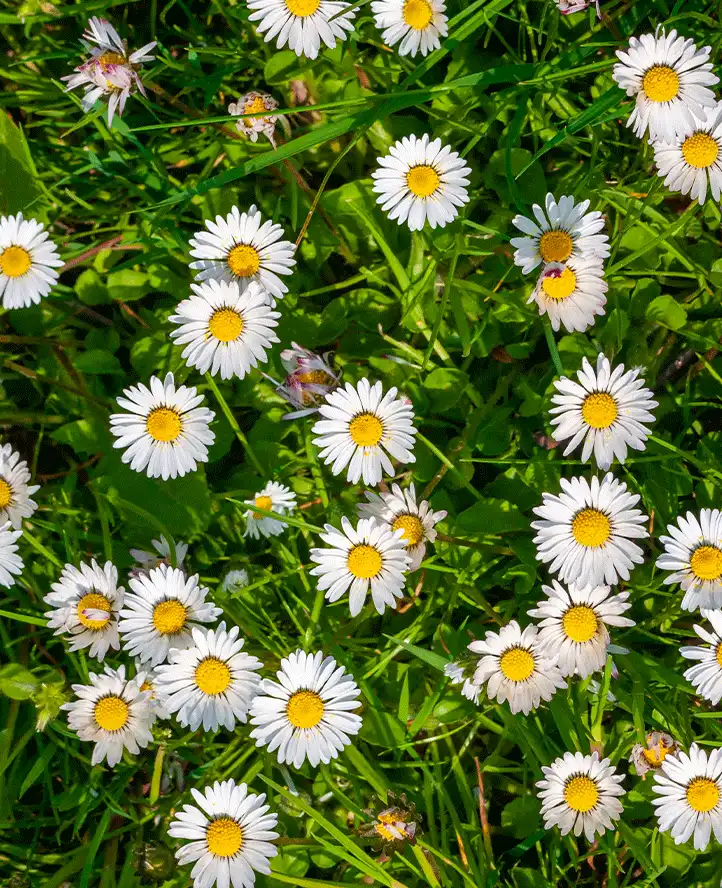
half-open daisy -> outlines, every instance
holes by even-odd
[[[15,584],[14,575],[20,575],[25,567],[22,558],[16,554],[18,549],[17,541],[22,535],[22,530],[12,530],[10,522],[5,522],[0,528],[0,586],[11,587]]]
[[[440,138],[431,141],[427,133],[420,140],[414,135],[406,137],[391,146],[388,156],[378,158],[379,168],[371,174],[375,182],[373,189],[380,196],[376,199],[391,220],[397,220],[398,224],[408,223],[410,230],[422,230],[427,220],[432,228],[443,227],[455,219],[459,208],[468,202],[468,175],[472,170],[465,165],[465,160],[448,146],[443,146]]]
[[[720,80],[712,71],[713,64],[708,61],[711,50],[710,45],[698,50],[693,40],[677,35],[676,29],[666,33],[658,30],[655,34],[643,34],[640,38],[632,37],[627,50],[617,50],[616,54],[620,60],[613,68],[613,78],[628,96],[635,96],[635,107],[626,123],[641,139],[649,129],[649,139],[671,141],[694,127],[694,115],[702,116],[704,108],[713,107],[717,99],[709,87]]]
[[[38,485],[27,485],[31,477],[26,460],[21,460],[19,453],[13,450],[12,445],[8,443],[0,448],[0,526],[9,521],[14,530],[21,528],[23,519],[30,517],[37,508],[37,504],[30,496],[40,489]]]
[[[208,426],[216,414],[201,405],[204,396],[197,394],[197,388],[183,385],[176,388],[173,373],[168,373],[163,381],[153,375],[149,382],[149,387],[143,384],[134,385],[125,390],[117,402],[127,412],[111,414],[110,431],[117,439],[112,446],[125,449],[122,458],[123,463],[130,463],[130,468],[140,472],[145,471],[148,477],[174,478],[196,470],[198,464],[208,460],[208,447],[216,438]]]
[[[174,551],[175,563],[171,565],[171,550],[169,542],[164,535],[160,535],[160,540],[150,540],[155,552],[149,552],[137,549],[130,549],[130,555],[141,566],[131,569],[131,575],[137,576],[143,571],[147,572],[163,564],[181,568],[188,550],[188,544],[181,541],[175,543]]]
[[[168,711],[175,713],[180,724],[195,731],[203,724],[203,731],[216,731],[220,726],[232,731],[237,721],[245,723],[250,703],[257,692],[260,679],[257,673],[263,664],[257,658],[242,651],[245,640],[239,637],[239,628],[235,625],[228,632],[224,621],[215,629],[192,628],[193,646],[184,650],[170,649],[168,663],[157,667],[155,685],[157,691]]]
[[[590,203],[588,199],[577,204],[573,196],[562,196],[557,203],[552,193],[547,193],[544,209],[536,203],[531,207],[536,221],[522,215],[515,215],[511,224],[524,233],[525,237],[511,238],[511,245],[515,248],[514,263],[522,268],[523,273],[529,273],[541,263],[565,263],[570,259],[597,257],[603,259],[609,256],[609,237],[602,232],[606,223],[600,211],[587,212]]]
[[[694,632],[710,646],[684,646],[680,648],[680,654],[686,659],[699,661],[684,672],[684,676],[694,687],[698,694],[715,705],[722,699],[722,611],[706,610],[703,615],[711,624],[713,632],[709,632],[702,626],[694,625]]]
[[[191,792],[198,806],[183,804],[183,811],[177,813],[168,830],[169,836],[191,840],[176,851],[176,858],[181,866],[194,862],[191,874],[195,888],[211,888],[216,884],[221,888],[252,888],[255,884],[255,872],[270,875],[271,871],[268,861],[278,853],[275,845],[271,844],[279,835],[275,830],[278,819],[277,815],[269,812],[265,794],[256,795],[248,792],[248,785],[229,779],[206,787],[202,793],[192,787]]]
[[[313,425],[312,433],[316,436],[312,442],[321,448],[320,457],[327,465],[332,464],[332,473],[338,476],[348,465],[347,480],[354,485],[362,478],[365,485],[376,486],[382,478],[384,471],[393,476],[394,470],[389,455],[404,464],[416,462],[413,450],[415,432],[413,407],[408,399],[397,397],[397,387],[391,387],[384,396],[381,381],[372,386],[367,378],[362,378],[355,387],[348,381],[344,387],[329,393],[319,409],[322,418]]]
[[[558,392],[551,398],[554,406],[551,410],[554,439],[568,442],[564,451],[565,456],[583,442],[581,460],[588,461],[593,454],[599,468],[607,470],[615,458],[621,463],[625,462],[628,447],[640,451],[644,450],[651,432],[644,424],[655,420],[651,410],[658,405],[643,380],[638,378],[642,368],[634,368],[625,372],[624,365],[620,364],[612,370],[610,362],[603,354],[598,354],[595,371],[585,356],[577,376],[578,383],[567,377],[562,377],[553,383]]]
[[[722,512],[717,509],[702,509],[698,517],[691,512],[677,518],[677,523],[668,525],[667,531],[671,536],[660,536],[660,542],[664,547],[664,551],[657,560],[656,567],[666,571],[673,571],[663,580],[667,584],[679,583],[684,593],[682,608],[686,610],[722,608]]]
[[[382,39],[389,47],[401,42],[398,51],[400,56],[409,55],[413,57],[420,51],[423,57],[440,46],[440,37],[445,37],[448,32],[445,0],[375,0],[371,6],[377,28],[382,31]]]
[[[178,304],[176,314],[169,316],[169,322],[180,325],[169,334],[180,345],[185,345],[182,355],[189,365],[203,373],[219,374],[225,380],[235,376],[242,380],[251,369],[268,360],[267,350],[279,340],[274,331],[281,313],[271,310],[266,291],[254,280],[243,290],[237,282],[209,280],[199,284],[191,284],[194,295]]]
[[[288,763],[299,769],[306,758],[314,768],[321,762],[327,764],[350,744],[350,736],[357,734],[362,724],[361,717],[351,712],[360,706],[360,691],[352,676],[330,656],[325,657],[321,651],[311,654],[298,650],[281,660],[281,668],[276,674],[279,682],[267,679],[262,680],[260,689],[251,706],[251,724],[255,725],[251,735],[257,746],[266,746],[269,752],[276,752],[279,763]]]
[[[124,749],[135,755],[152,741],[151,727],[156,717],[151,704],[150,692],[141,690],[137,678],[126,680],[124,665],[115,670],[107,667],[102,675],[89,673],[90,685],[75,684],[71,686],[78,699],[64,704],[61,708],[67,711],[69,726],[81,740],[95,743],[91,764],[96,765],[106,759],[109,766],[114,767],[122,757]]]
[[[722,103],[718,103],[713,107],[706,109],[701,117],[694,116],[694,126],[691,131],[676,137],[672,142],[654,141],[653,146],[658,175],[664,178],[664,185],[673,191],[688,194],[702,205],[705,201],[708,188],[714,200],[719,202],[722,191]]]
[[[584,586],[616,585],[619,579],[628,580],[632,568],[643,561],[642,549],[632,540],[646,538],[649,534],[642,526],[648,518],[635,507],[641,496],[629,492],[625,483],[616,479],[609,472],[601,481],[595,476],[589,481],[581,477],[560,480],[562,491],[559,495],[543,493],[543,504],[532,511],[542,519],[531,524],[538,532],[535,538],[538,560],[549,564],[550,572],[557,573],[562,581]]]
[[[299,56],[314,59],[318,56],[322,41],[328,48],[335,48],[337,40],[345,40],[348,32],[352,31],[356,11],[350,3],[337,0],[248,0],[248,7],[252,11],[248,21],[258,22],[257,28],[267,43],[277,37],[276,48],[280,49],[286,45]]]
[[[55,269],[63,265],[54,242],[50,240],[43,224],[34,219],[24,220],[22,213],[9,216],[0,216],[0,293],[4,309],[24,308],[40,302],[43,297],[47,296],[57,281],[59,276]]]
[[[608,285],[604,278],[603,263],[597,256],[584,258],[571,258],[565,263],[549,263],[544,266],[533,291],[526,303],[536,302],[541,316],[547,313],[553,330],[558,331],[562,326],[569,332],[583,332],[595,323],[595,317],[605,315],[606,295]]]
[[[394,609],[403,595],[405,579],[411,560],[406,548],[401,528],[395,531],[374,519],[360,519],[355,529],[347,517],[341,519],[342,529],[339,530],[326,523],[321,538],[329,548],[311,548],[310,559],[318,565],[309,572],[318,578],[318,588],[325,591],[325,598],[333,603],[349,590],[349,607],[351,616],[356,616],[363,608],[370,587],[374,605],[379,614],[383,614],[387,605]]]
[[[55,629],[55,635],[71,635],[70,650],[89,648],[89,656],[103,660],[109,648],[119,649],[118,617],[124,601],[124,588],[118,585],[118,573],[116,568],[109,560],[102,568],[94,559],[90,565],[82,562],[78,568],[70,564],[66,564],[58,581],[52,584],[52,591],[43,598],[52,609],[43,615],[48,619],[48,627]]]
[[[271,481],[250,500],[245,500],[244,502],[257,508],[282,514],[291,514],[296,508],[296,494],[289,488],[276,482]],[[287,523],[271,517],[262,515],[250,509],[243,514],[246,521],[246,530],[244,535],[256,539],[261,536],[268,537],[280,535],[287,527]]]
[[[623,806],[619,799],[625,792],[621,785],[625,775],[618,774],[608,758],[600,759],[596,751],[590,755],[568,752],[553,761],[549,767],[543,766],[544,779],[535,783],[539,790],[537,794],[542,803],[541,812],[546,830],[558,825],[562,836],[572,832],[577,836],[584,834],[591,843],[596,834],[603,834],[606,830],[613,829],[623,810]]]
[[[554,658],[540,652],[537,628],[529,625],[522,631],[517,621],[512,621],[497,632],[487,632],[484,639],[471,642],[467,648],[480,658],[475,670],[472,684],[480,687],[486,684],[487,696],[501,703],[508,701],[511,712],[528,714],[539,706],[542,700],[549,701],[557,690],[567,686]]]
[[[669,832],[676,844],[687,842],[692,836],[695,850],[704,851],[708,845],[713,831],[717,842],[722,842],[722,748],[711,749],[709,755],[695,743],[691,743],[688,755],[681,750],[675,755],[668,755],[655,775],[652,789],[657,795],[653,802],[660,832]]]
[[[402,530],[402,539],[406,546],[411,560],[409,571],[417,570],[425,555],[427,541],[433,542],[437,535],[435,525],[446,517],[447,512],[443,510],[436,512],[431,510],[429,502],[425,500],[417,503],[414,484],[412,482],[404,492],[398,484],[393,484],[391,492],[383,492],[379,495],[372,492],[366,492],[367,503],[358,504],[359,517],[374,518],[387,525],[392,531]]]
[[[538,627],[539,631],[538,640],[540,651],[555,659],[563,676],[579,675],[583,679],[605,667],[610,637],[607,626],[624,627],[634,626],[634,621],[621,615],[630,608],[628,591],[612,595],[609,586],[601,586],[580,588],[571,583],[567,590],[554,580],[551,586],[541,586],[547,597],[527,614],[539,620]]]

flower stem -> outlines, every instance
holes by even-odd
[[[546,340],[549,348],[551,358],[558,376],[563,376],[564,374],[563,368],[552,328],[547,318],[545,318],[543,323]]]
[[[266,473],[263,467],[256,456],[250,444],[241,429],[228,404],[210,373],[205,373],[206,380],[215,395],[216,399],[238,440],[241,444],[249,460],[253,465],[258,474],[263,477]]]

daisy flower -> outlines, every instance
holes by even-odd
[[[252,888],[255,884],[255,872],[270,875],[271,871],[268,861],[278,853],[275,845],[271,844],[279,835],[275,830],[278,819],[277,815],[269,812],[265,794],[249,794],[247,785],[231,779],[206,787],[202,793],[195,789],[190,790],[198,806],[183,804],[183,811],[176,813],[168,829],[168,836],[191,840],[175,852],[179,865],[194,863],[191,875],[195,888],[210,888],[217,883],[220,888]]]
[[[610,637],[607,626],[626,627],[635,625],[634,621],[621,615],[631,607],[628,601],[629,592],[612,595],[609,586],[579,588],[572,584],[566,589],[557,582],[552,580],[552,586],[541,586],[548,599],[538,603],[536,608],[529,611],[528,615],[539,620],[538,644],[541,652],[555,658],[562,675],[566,677],[576,674],[583,678],[603,669],[606,662]]]
[[[320,356],[294,342],[291,348],[283,350],[280,355],[282,363],[288,374],[283,384],[275,383],[277,393],[297,409],[285,415],[283,419],[289,420],[318,412],[318,408],[324,401],[326,395],[337,388],[340,382],[339,377],[332,369],[329,363],[330,352]]]
[[[608,285],[604,278],[603,263],[597,256],[586,258],[570,258],[566,264],[554,263],[545,264],[535,287],[526,304],[536,302],[540,316],[547,314],[554,331],[558,331],[562,326],[569,332],[583,332],[594,324],[596,315],[605,315],[606,295]]]
[[[698,517],[691,512],[678,518],[676,524],[667,526],[668,536],[660,536],[660,542],[665,548],[655,563],[661,570],[674,571],[663,580],[667,584],[679,583],[684,593],[681,607],[689,612],[698,609],[716,609],[722,607],[722,511],[715,509],[702,509]]]
[[[119,613],[124,603],[124,588],[118,585],[118,573],[116,568],[109,560],[102,568],[94,559],[90,565],[82,562],[78,568],[70,564],[66,564],[58,581],[52,584],[53,591],[44,597],[44,602],[53,609],[43,614],[48,620],[48,628],[55,629],[54,635],[67,634],[71,636],[70,651],[89,648],[88,655],[102,661],[110,647],[118,651],[120,647],[118,628]]]
[[[69,727],[83,740],[95,743],[91,764],[96,765],[106,759],[109,767],[113,767],[121,760],[124,749],[135,755],[152,741],[151,728],[155,720],[149,692],[141,690],[137,679],[126,680],[124,665],[115,670],[107,667],[102,675],[90,674],[90,685],[75,684],[71,686],[78,700],[62,704],[61,709],[68,711]]]
[[[55,269],[63,265],[54,242],[50,240],[43,224],[34,219],[24,220],[22,213],[12,216],[0,216],[0,293],[4,309],[25,308],[40,302],[43,297],[47,296],[57,281],[59,276]]]
[[[127,412],[111,414],[111,433],[118,439],[113,443],[114,448],[123,448],[122,463],[130,463],[130,468],[140,472],[145,471],[149,478],[160,477],[164,480],[181,476],[196,470],[198,462],[207,462],[209,445],[216,439],[209,426],[215,415],[213,411],[200,406],[204,396],[197,394],[197,388],[183,385],[176,389],[173,373],[168,373],[163,381],[153,375],[149,382],[149,387],[139,384],[124,390],[123,397],[116,398],[118,403]]]
[[[170,648],[182,650],[194,644],[191,634],[192,627],[213,622],[222,614],[222,609],[206,599],[210,591],[199,583],[199,574],[187,578],[182,570],[172,568],[164,564],[139,577],[130,579],[129,584],[131,591],[125,597],[124,608],[120,613],[119,632],[122,637],[124,650],[144,663],[155,666],[167,659]]]
[[[107,20],[93,17],[89,22],[82,42],[86,51],[90,52],[91,58],[74,69],[74,73],[60,79],[67,81],[66,92],[83,85],[85,91],[82,101],[83,111],[88,112],[99,98],[108,96],[108,123],[110,127],[115,111],[121,116],[128,97],[137,90],[145,97],[145,90],[138,71],[143,64],[155,58],[150,52],[156,45],[156,41],[150,42],[137,51],[130,53],[127,44]]]
[[[245,503],[267,511],[271,511],[281,514],[290,514],[294,512],[297,506],[295,493],[285,486],[276,482],[271,481],[250,500],[244,500]],[[280,535],[287,528],[287,524],[275,518],[261,515],[252,510],[248,510],[243,514],[246,521],[246,529],[244,536],[257,539],[261,536],[268,537]]]
[[[21,529],[23,518],[29,518],[37,508],[37,504],[30,496],[40,489],[38,485],[27,485],[31,477],[26,460],[21,460],[20,454],[12,450],[12,445],[8,443],[0,448],[0,526],[9,522],[13,529]]]
[[[178,304],[176,314],[169,316],[169,322],[180,325],[169,334],[180,345],[185,345],[182,356],[190,366],[198,369],[201,374],[209,371],[214,376],[219,373],[222,379],[238,378],[242,380],[251,369],[268,360],[266,350],[279,341],[274,331],[281,313],[272,310],[268,302],[268,293],[254,280],[243,290],[236,281],[209,280],[200,284],[191,284],[194,295]]]
[[[694,116],[694,127],[688,132],[669,142],[655,141],[653,146],[658,175],[664,177],[664,183],[670,190],[687,195],[703,204],[709,189],[714,200],[719,202],[722,191],[722,103],[718,103],[713,107],[705,109],[701,117]]]
[[[240,98],[237,103],[231,103],[228,107],[228,113],[234,116],[254,114],[254,117],[241,117],[236,122],[236,130],[253,142],[257,142],[259,135],[263,134],[275,148],[275,130],[279,120],[288,138],[290,134],[290,127],[286,116],[282,115],[265,114],[262,112],[271,112],[278,108],[278,103],[271,95],[257,91],[251,91]]]
[[[532,208],[536,221],[517,214],[512,220],[512,224],[524,233],[525,237],[511,239],[511,245],[515,248],[514,263],[522,268],[523,273],[529,273],[541,263],[565,263],[571,258],[594,258],[603,259],[609,256],[609,237],[602,232],[606,223],[600,211],[587,212],[591,200],[576,203],[573,196],[562,196],[557,204],[553,194],[547,193],[544,208],[535,203]]]
[[[543,493],[543,504],[532,511],[542,519],[531,524],[538,532],[534,539],[537,546],[537,559],[548,564],[550,572],[557,573],[562,581],[583,586],[616,585],[620,579],[628,581],[632,567],[643,562],[642,550],[633,540],[650,536],[642,526],[648,519],[640,510],[633,508],[640,501],[640,496],[629,492],[625,483],[615,479],[609,472],[601,481],[595,475],[589,483],[585,478],[561,479],[562,492],[558,495]]]
[[[658,405],[643,380],[638,378],[641,368],[631,369],[625,373],[624,365],[619,365],[612,370],[610,362],[603,354],[598,354],[595,372],[586,357],[582,360],[582,368],[577,374],[577,383],[565,376],[553,383],[558,393],[551,398],[554,406],[551,410],[554,439],[568,442],[563,455],[571,453],[583,441],[581,459],[586,462],[593,454],[599,469],[607,470],[615,458],[621,463],[625,463],[628,447],[642,452],[651,433],[644,423],[654,422],[654,416],[650,411]]]
[[[387,604],[394,610],[403,595],[406,574],[411,560],[406,548],[401,529],[394,531],[373,519],[360,519],[355,529],[347,518],[343,517],[341,521],[342,527],[341,531],[326,523],[321,538],[329,548],[311,548],[310,559],[318,565],[309,572],[318,578],[318,588],[325,591],[325,598],[330,602],[335,602],[348,591],[350,615],[356,617],[363,608],[370,587],[374,605],[379,614],[383,614]]]
[[[542,653],[539,646],[537,629],[531,625],[522,631],[517,621],[512,621],[497,632],[487,632],[483,641],[479,640],[469,643],[468,649],[479,656],[472,683],[480,687],[486,684],[488,699],[495,699],[500,703],[508,701],[511,712],[527,715],[534,709],[538,708],[542,700],[549,701],[557,690],[567,686],[554,659]]]
[[[227,632],[225,622],[221,622],[216,629],[192,629],[193,646],[184,650],[170,649],[167,664],[158,666],[155,687],[168,711],[175,713],[180,724],[196,731],[202,724],[204,732],[214,731],[222,727],[232,731],[237,721],[245,723],[250,704],[258,689],[260,679],[256,672],[263,666],[260,660],[243,652],[244,639],[238,637],[240,630],[236,625]]]
[[[629,97],[635,96],[635,107],[626,123],[640,139],[649,130],[649,139],[671,141],[694,128],[694,115],[701,117],[705,108],[713,107],[716,101],[714,92],[708,87],[717,83],[719,79],[712,71],[713,64],[708,61],[711,50],[710,45],[698,50],[693,40],[679,36],[674,29],[668,35],[659,28],[656,34],[644,34],[640,38],[632,37],[627,50],[616,50],[620,62],[613,67],[613,78]]]
[[[276,48],[280,49],[286,45],[300,57],[304,56],[309,59],[317,58],[322,41],[329,48],[334,49],[337,40],[344,41],[348,32],[352,31],[356,11],[350,3],[333,0],[248,0],[248,7],[252,11],[248,21],[258,22],[257,28],[267,43],[277,37]]]
[[[613,829],[623,810],[623,806],[619,799],[625,792],[621,785],[625,775],[618,774],[608,758],[600,759],[596,751],[590,755],[568,752],[553,761],[549,767],[543,766],[544,779],[535,783],[539,790],[537,794],[542,803],[541,812],[546,830],[558,825],[562,836],[572,832],[577,836],[584,834],[589,842],[594,841],[595,834],[602,835],[606,830]]]
[[[680,751],[680,746],[671,735],[664,732],[654,731],[646,736],[644,744],[635,744],[630,754],[629,761],[634,764],[637,775],[645,779],[646,772],[659,769],[668,755],[675,755]]]
[[[25,567],[22,558],[16,554],[18,549],[17,541],[22,535],[22,530],[12,530],[10,522],[6,522],[0,526],[0,586],[11,587],[15,582],[13,574],[20,575]]]
[[[708,754],[692,742],[688,754],[681,751],[674,755],[668,755],[655,775],[652,788],[658,797],[653,799],[660,832],[669,832],[676,844],[682,844],[694,836],[694,848],[702,852],[708,847],[712,831],[718,842],[722,842],[722,750],[714,749]]]
[[[269,753],[277,751],[278,763],[288,763],[299,769],[306,758],[314,768],[321,762],[327,764],[350,744],[350,736],[357,734],[362,724],[362,718],[351,711],[360,707],[360,691],[352,676],[330,656],[324,658],[323,653],[308,654],[298,650],[281,660],[281,668],[276,674],[279,682],[267,679],[262,680],[260,690],[251,705],[251,724],[256,725],[250,735],[258,746],[266,746]]]
[[[141,663],[139,659],[135,658],[136,675],[135,679],[141,691],[148,691],[152,711],[156,719],[162,720],[169,719],[170,715],[163,702],[157,693],[155,685],[157,675],[156,670]]]
[[[221,584],[221,591],[232,594],[236,593],[247,586],[250,581],[248,572],[244,569],[229,570]]]
[[[378,158],[379,168],[371,174],[375,182],[373,189],[380,196],[376,199],[391,220],[397,220],[399,226],[406,221],[410,230],[422,230],[427,220],[431,228],[444,227],[458,216],[458,209],[469,201],[467,189],[469,182],[468,175],[471,171],[462,158],[448,146],[443,146],[440,139],[430,140],[427,133],[420,140],[414,134],[397,142],[391,147],[388,156]]]
[[[434,542],[437,533],[434,526],[448,515],[446,511],[433,512],[430,508],[430,504],[425,499],[417,504],[414,484],[412,482],[406,491],[402,491],[398,484],[393,484],[391,493],[383,492],[379,495],[366,491],[367,503],[357,505],[359,516],[363,518],[375,518],[393,531],[402,530],[402,539],[405,544],[411,560],[409,571],[414,571],[419,567],[425,556],[427,541]]]
[[[420,51],[423,57],[440,46],[440,37],[446,37],[448,32],[447,25],[446,7],[444,0],[376,0],[371,6],[377,28],[382,31],[382,40],[389,46],[393,46],[401,41],[398,52],[400,56],[409,55],[413,57]]]
[[[685,646],[680,648],[680,654],[686,659],[699,661],[684,672],[684,676],[693,686],[698,694],[715,705],[722,699],[722,611],[708,610],[703,612],[705,617],[711,624],[713,631],[709,632],[704,628],[698,625],[694,625],[694,632],[710,646]]]
[[[143,571],[147,572],[164,564],[170,565],[170,557],[171,553],[169,541],[162,534],[159,540],[150,540],[155,552],[149,552],[137,549],[130,549],[130,555],[141,567],[131,570],[131,575],[137,576]],[[181,569],[188,550],[188,544],[180,541],[175,544],[175,566]]]
[[[416,462],[413,450],[416,429],[413,425],[414,416],[413,407],[408,399],[397,397],[397,387],[392,387],[384,396],[381,381],[372,386],[367,378],[362,378],[355,387],[347,381],[345,387],[329,393],[319,409],[322,418],[313,425],[312,432],[316,436],[312,442],[322,449],[319,456],[327,465],[332,463],[332,473],[338,476],[348,465],[347,480],[354,485],[362,478],[365,485],[375,486],[381,481],[384,471],[393,476],[394,470],[389,455],[404,464]]]

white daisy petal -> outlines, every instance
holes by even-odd
[[[54,243],[49,238],[43,225],[35,220],[24,221],[21,212],[15,216],[0,216],[0,291],[3,308],[8,309],[24,308],[40,303],[41,299],[48,295],[58,279],[58,273],[55,269],[63,265]]]
[[[544,265],[535,288],[526,303],[536,302],[539,310],[539,316],[547,314],[554,330],[558,331],[562,325],[568,332],[583,332],[594,324],[595,316],[605,314],[606,296],[608,285],[605,280],[602,260],[595,256],[584,258],[570,258],[565,264],[552,262]]]
[[[375,0],[371,4],[376,26],[382,33],[382,40],[389,46],[393,46],[400,42],[399,55],[409,55],[413,57],[420,51],[423,57],[440,46],[440,37],[446,37],[448,32],[445,0]]]
[[[665,548],[655,564],[660,569],[672,572],[663,580],[667,584],[678,583],[685,594],[682,603],[683,609],[690,611],[698,609],[717,609],[722,607],[722,511],[715,509],[702,509],[698,516],[690,512],[678,518],[676,525],[669,525],[667,529],[670,536],[660,536],[660,542]]]
[[[657,140],[652,143],[659,177],[664,177],[664,183],[670,190],[686,194],[703,204],[709,191],[715,201],[719,201],[722,193],[722,103],[717,103],[712,107],[704,109],[700,116],[693,115],[694,123],[687,132],[669,141]]]
[[[280,514],[290,514],[294,512],[297,506],[295,494],[287,487],[276,482],[268,482],[262,490],[255,494],[254,499],[243,501],[250,505]],[[262,515],[252,510],[248,510],[243,514],[246,521],[246,529],[244,536],[257,539],[261,536],[268,537],[280,535],[288,527],[286,523],[270,517]]]
[[[279,49],[286,45],[298,55],[313,59],[317,57],[322,41],[328,48],[335,48],[337,40],[344,40],[353,27],[356,11],[350,3],[339,0],[249,0],[248,6],[251,11],[249,21],[258,23],[257,30],[264,35],[267,42],[277,37],[275,48]]]
[[[11,444],[6,444],[0,448],[0,526],[9,521],[11,527],[16,530],[21,528],[23,519],[31,517],[38,505],[30,496],[38,490],[40,486],[27,484],[31,477],[27,462],[20,459],[20,454],[13,450]]]

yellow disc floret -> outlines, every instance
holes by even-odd
[[[582,546],[595,548],[604,545],[611,535],[611,523],[608,517],[598,509],[586,508],[576,514],[572,522],[572,533],[575,540]]]
[[[665,65],[659,65],[651,68],[646,72],[643,78],[642,88],[647,98],[654,102],[661,103],[670,101],[678,95],[680,83],[678,74],[671,68]]]
[[[722,577],[722,550],[713,545],[703,545],[695,549],[690,558],[690,567],[695,577],[700,580],[704,580],[708,581],[717,580]]]
[[[238,277],[249,277],[257,273],[260,267],[261,260],[259,251],[254,247],[250,245],[241,244],[232,248],[228,254],[227,259],[228,266],[233,274]]]
[[[433,11],[430,3],[425,0],[406,0],[403,6],[403,18],[405,23],[415,30],[421,31],[425,29],[430,23],[433,17]]]
[[[406,543],[407,547],[413,547],[422,541],[425,535],[424,528],[422,523],[418,516],[411,514],[403,514],[396,517],[392,524],[392,530],[396,531],[400,529],[404,531],[402,538]]]
[[[579,775],[571,778],[566,784],[564,790],[564,798],[568,806],[573,810],[580,813],[585,813],[590,811],[597,805],[599,798],[599,791],[597,785],[589,776]]]
[[[112,608],[109,599],[103,595],[95,592],[91,592],[84,595],[77,604],[77,617],[81,624],[87,628],[96,631],[105,628],[109,622]],[[88,614],[92,611],[100,611],[108,614],[104,617],[92,617]]]
[[[265,495],[255,497],[255,506],[260,509],[267,511],[273,511],[272,497]]]
[[[151,411],[148,416],[146,422],[147,433],[155,440],[161,442],[171,442],[178,438],[182,430],[182,421],[179,413],[174,409],[166,407],[160,407]]]
[[[9,483],[4,479],[0,478],[0,509],[6,508],[10,503],[12,499],[12,489]]]
[[[0,254],[0,271],[5,275],[13,278],[22,276],[31,268],[31,257],[29,252],[22,247],[13,245],[6,248]]]
[[[584,400],[582,406],[582,415],[585,422],[591,427],[595,429],[607,428],[612,425],[617,418],[618,414],[618,410],[616,402],[612,396],[605,392],[595,392],[588,395]]]
[[[714,164],[718,157],[719,153],[719,146],[717,142],[713,137],[706,133],[698,132],[686,138],[682,145],[682,151],[684,158],[689,165],[697,169],[704,169]]]
[[[433,194],[439,186],[440,182],[440,177],[434,168],[428,165],[418,165],[411,168],[406,175],[407,185],[410,191],[418,197],[427,197]]]
[[[354,443],[359,446],[374,446],[379,443],[383,435],[383,425],[380,419],[372,413],[364,413],[358,415],[352,419],[349,425],[349,433]]]
[[[128,721],[129,713],[129,707],[127,703],[119,697],[114,695],[110,695],[101,698],[95,705],[94,710],[94,719],[97,725],[104,730],[111,732],[117,731],[123,728]]]
[[[574,271],[567,266],[559,272],[553,272],[544,277],[542,281],[542,289],[546,296],[551,299],[560,301],[569,297],[574,291],[576,287],[577,281]]]
[[[158,603],[154,608],[152,617],[153,623],[158,632],[164,635],[177,633],[181,631],[185,625],[187,616],[187,611],[185,606],[178,600],[172,599]]]
[[[687,787],[686,794],[688,804],[695,812],[704,813],[711,811],[716,807],[720,799],[720,789],[715,781],[707,777],[698,777],[693,779]]]
[[[530,678],[534,672],[535,664],[534,658],[530,651],[525,648],[517,647],[512,647],[503,653],[500,659],[499,665],[502,673],[508,680],[515,682],[523,682]]]
[[[356,578],[367,579],[377,576],[380,572],[383,564],[381,555],[375,547],[365,544],[355,545],[349,552],[347,563],[348,569]]]
[[[226,663],[216,657],[210,656],[201,661],[196,668],[195,673],[195,682],[199,689],[206,695],[213,696],[223,693],[227,689],[231,682],[231,673],[229,668]]]
[[[304,729],[315,727],[323,719],[324,709],[324,704],[320,696],[315,692],[307,690],[302,690],[294,693],[290,698],[287,705],[287,716],[290,722],[294,727]]]
[[[210,822],[206,832],[206,841],[211,854],[224,858],[234,856],[240,849],[243,842],[243,834],[240,825],[233,819],[229,817],[221,817]]]
[[[208,328],[212,337],[222,342],[228,342],[235,341],[239,336],[243,330],[244,325],[242,317],[236,310],[229,308],[223,308],[215,311],[209,320]]]
[[[539,246],[539,251],[542,258],[545,262],[553,262],[562,263],[567,261],[571,254],[573,247],[573,242],[571,237],[566,231],[560,230],[552,230],[546,232],[541,236]]]
[[[586,605],[574,605],[565,612],[562,618],[563,629],[567,637],[578,643],[585,643],[590,641],[595,635],[597,631],[599,623],[598,619],[593,609]]]

